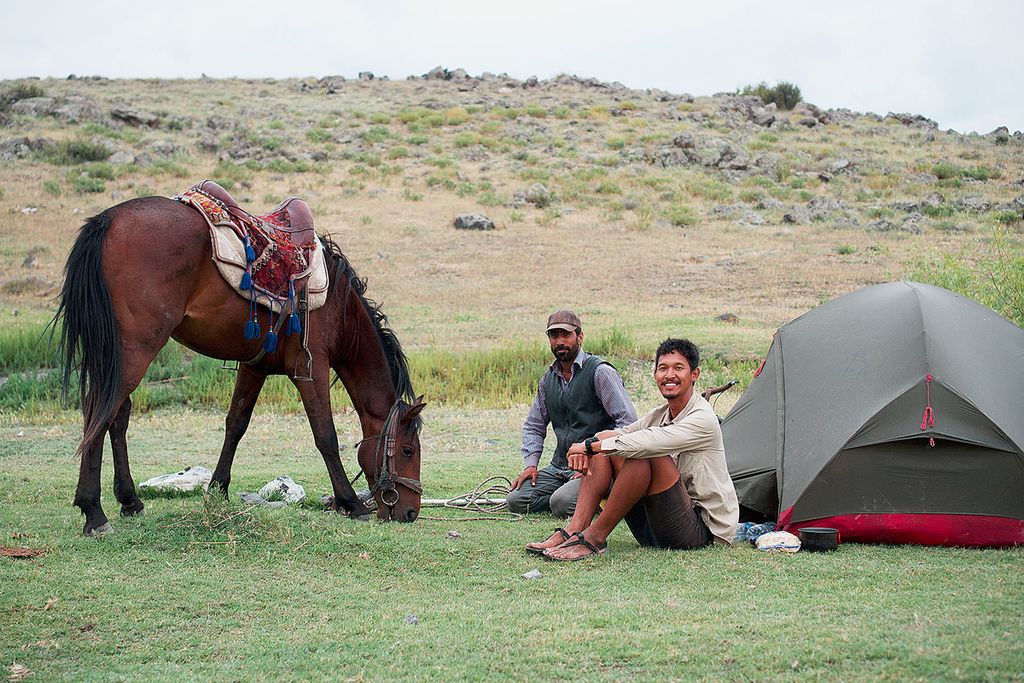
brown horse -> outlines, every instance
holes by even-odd
[[[64,390],[77,368],[84,423],[79,480],[74,501],[85,516],[85,534],[110,532],[111,528],[100,504],[100,474],[104,436],[109,431],[113,457],[115,495],[125,516],[143,512],[129,469],[126,437],[132,405],[130,396],[161,348],[172,338],[201,354],[220,359],[246,361],[257,356],[261,341],[242,339],[250,304],[227,285],[214,265],[208,224],[195,208],[160,196],[123,202],[86,221],[68,257],[55,324],[60,324],[60,353],[64,366]],[[404,353],[379,307],[364,297],[365,281],[358,278],[343,253],[329,238],[321,237],[331,278],[326,304],[308,314],[307,339],[312,361],[312,382],[294,378],[296,365],[306,366],[300,335],[282,336],[277,348],[252,365],[240,364],[227,418],[224,443],[211,484],[227,494],[232,461],[267,375],[289,374],[301,397],[316,445],[326,464],[333,488],[335,510],[361,519],[370,513],[348,482],[340,457],[330,400],[330,370],[342,381],[359,416],[363,437],[357,459],[375,496],[379,518],[415,521],[421,505],[419,415],[425,404],[413,394]],[[269,329],[268,310],[259,310],[260,329]]]

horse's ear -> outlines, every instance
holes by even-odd
[[[410,420],[415,419],[426,406],[426,403],[422,401],[423,397],[422,395],[416,399],[414,404],[409,409],[403,417],[404,420]]]

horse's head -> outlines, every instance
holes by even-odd
[[[413,522],[419,516],[422,487],[420,480],[420,467],[419,414],[426,405],[420,396],[410,405],[399,399],[394,405],[386,420],[373,449],[365,448],[359,450],[360,467],[366,472],[378,509],[378,518],[385,521]]]

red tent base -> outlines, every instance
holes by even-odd
[[[844,515],[792,522],[793,508],[788,508],[779,515],[778,528],[795,534],[801,527],[829,527],[839,529],[841,542],[881,543],[886,544],[911,544],[956,547],[1003,547],[1024,544],[1024,520],[992,516],[941,514],[860,514]]]

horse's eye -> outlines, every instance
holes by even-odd
[[[413,447],[407,445],[402,448],[403,454],[407,457],[412,457],[414,452],[414,451]]]

